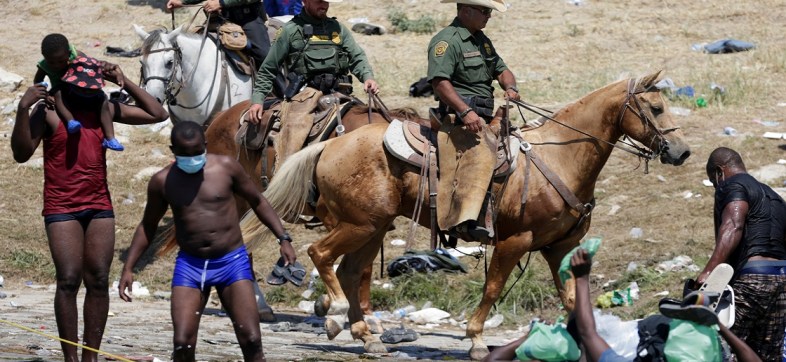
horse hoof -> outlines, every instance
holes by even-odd
[[[470,358],[473,360],[481,360],[485,358],[489,353],[489,351],[487,347],[474,347],[470,349]]]
[[[329,340],[333,340],[343,329],[343,328],[339,323],[334,320],[330,318],[326,318],[325,323],[325,329]]]
[[[369,341],[364,344],[364,347],[367,353],[386,353],[388,352],[386,348],[382,342],[380,341]]]
[[[317,299],[314,305],[314,312],[317,316],[322,317],[326,316],[331,303],[330,299],[328,295],[323,294]]]

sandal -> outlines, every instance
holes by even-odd
[[[290,282],[298,287],[301,286],[306,275],[306,269],[298,262],[288,265],[283,271],[283,277]]]
[[[266,282],[271,285],[282,285],[286,283],[285,274],[286,267],[284,266],[285,262],[284,258],[282,256],[274,266],[273,269],[266,279]]]
[[[698,291],[688,294],[681,303],[677,300],[668,298],[660,301],[659,306],[660,313],[665,316],[674,319],[678,319],[690,321],[701,325],[710,326],[718,324],[719,320],[717,314],[710,307],[720,296],[719,294]]]

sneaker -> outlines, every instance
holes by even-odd
[[[80,131],[82,126],[80,122],[76,120],[72,119],[67,122],[67,133],[72,134],[76,133]]]
[[[102,143],[103,147],[106,148],[116,151],[122,151],[125,149],[124,148],[116,138],[111,138],[113,139],[104,139]]]

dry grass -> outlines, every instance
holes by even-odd
[[[709,108],[694,109],[689,117],[678,117],[694,153],[682,168],[652,164],[650,175],[643,174],[637,160],[623,153],[614,153],[596,185],[598,202],[590,235],[602,235],[604,242],[594,272],[601,275],[598,285],[610,279],[641,278],[643,301],[624,312],[638,316],[653,310],[655,292],[681,290],[681,279],[689,274],[654,275],[647,269],[627,277],[624,272],[629,261],[648,267],[683,253],[703,264],[712,248],[712,189],[701,186],[705,158],[715,146],[729,146],[742,152],[749,168],[754,169],[784,157],[780,142],[762,139],[758,136],[770,128],[751,122],[755,118],[782,121],[781,131],[786,129],[785,108],[775,105],[786,100],[786,40],[782,37],[785,32],[786,3],[779,0],[713,2],[680,0],[602,1],[587,0],[583,6],[574,6],[562,1],[543,2],[514,0],[511,11],[493,15],[486,32],[519,80],[524,99],[546,107],[567,102],[621,77],[635,76],[661,69],[679,85],[693,85],[698,93],[710,96],[709,85],[714,82],[726,86],[727,94],[722,100],[711,98]],[[170,16],[159,10],[163,2],[97,0],[87,5],[58,0],[15,3],[0,18],[6,27],[0,67],[31,78],[41,38],[49,32],[64,32],[79,49],[99,57],[105,44],[133,49],[140,41],[131,29],[132,22],[150,28],[170,25]],[[0,246],[0,272],[9,284],[30,280],[52,284],[52,269],[40,214],[42,170],[16,165],[10,156],[10,125],[1,124],[0,163]],[[407,33],[355,37],[366,50],[390,107],[413,106],[424,115],[433,100],[407,98],[408,86],[426,73],[426,46],[432,35]],[[134,180],[135,172],[145,167],[166,165],[170,157],[154,158],[153,148],[167,154],[167,138],[134,129],[124,153],[109,153],[110,187],[117,210],[117,256],[129,245],[131,233],[141,217],[146,182]],[[331,14],[344,20],[361,16],[390,27],[387,15],[398,8],[414,19],[425,13],[437,21],[437,29],[452,21],[455,6],[431,1],[393,0],[389,1],[357,0],[332,5]],[[691,45],[730,37],[755,42],[759,48],[749,52],[711,56],[691,50]],[[154,262],[138,275],[140,280],[156,289],[167,289],[173,255]],[[293,227],[299,259],[311,266],[304,249],[322,233]],[[255,260],[259,273],[267,273],[276,256],[272,244],[269,253],[257,253]],[[117,59],[131,79],[138,79],[138,59]],[[549,280],[540,257],[534,257],[538,281]],[[631,227],[642,227],[646,241],[627,239]],[[403,219],[387,238],[403,238],[406,230]],[[733,138],[720,135],[724,126],[735,127],[741,135]],[[420,231],[417,248],[427,248],[427,232]],[[117,279],[122,262],[115,260],[110,279]],[[388,260],[403,249],[386,248]],[[622,207],[614,216],[607,214],[614,204]],[[550,303],[544,313],[556,313],[556,304]],[[677,100],[674,105],[692,108],[689,102]],[[177,22],[185,22],[191,15],[180,13]],[[702,197],[682,198],[684,190]],[[135,198],[132,204],[121,203],[130,194]],[[0,99],[13,98],[15,94],[0,94]],[[482,274],[482,264],[472,272]],[[21,267],[36,262],[36,267]]]

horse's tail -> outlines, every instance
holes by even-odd
[[[308,147],[290,156],[281,166],[263,194],[272,207],[282,219],[288,222],[295,222],[304,209],[313,184],[312,180],[319,157],[330,141],[325,141]],[[240,221],[241,230],[248,249],[253,249],[272,237],[272,233],[262,224],[253,211],[249,210]]]

